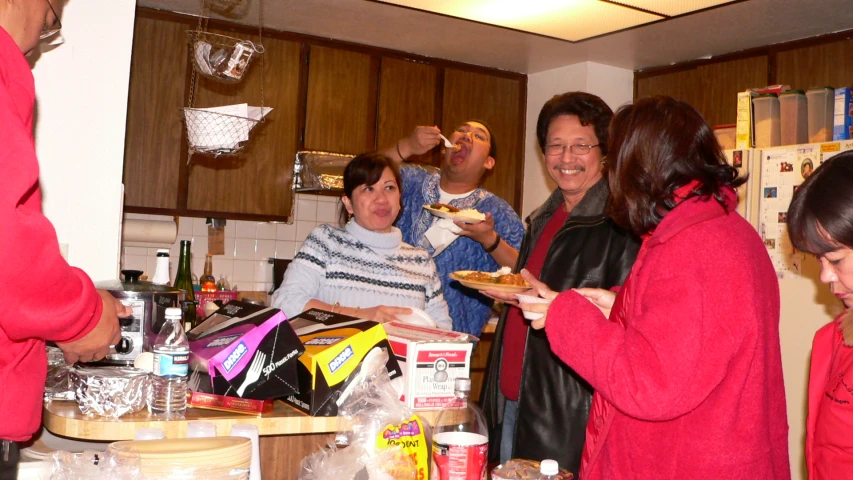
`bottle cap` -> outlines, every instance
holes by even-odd
[[[559,474],[559,469],[558,464],[556,460],[549,459],[541,460],[540,467],[540,474],[545,475],[555,475]]]
[[[170,250],[166,249],[158,249],[156,253],[156,256],[159,257],[169,257],[170,255]]]
[[[464,391],[471,391],[471,382],[470,378],[460,377],[455,379],[455,390]]]
[[[181,318],[182,314],[182,312],[180,308],[174,307],[170,307],[165,310],[165,317],[168,318]]]

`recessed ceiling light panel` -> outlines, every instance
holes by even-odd
[[[619,4],[670,17],[681,15],[692,12],[736,2],[738,0],[608,0],[614,3]]]

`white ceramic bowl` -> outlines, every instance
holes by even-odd
[[[538,297],[520,294],[515,294],[520,304],[528,304],[535,303],[544,304],[548,304],[551,302],[549,300]],[[536,320],[541,318],[545,315],[542,313],[538,313],[522,310],[523,315],[525,319],[532,320]]]

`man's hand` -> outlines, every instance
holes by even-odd
[[[486,217],[484,221],[474,224],[470,224],[459,221],[454,221],[454,224],[458,226],[461,230],[458,235],[463,236],[467,236],[481,244],[483,248],[487,248],[493,244],[496,240],[495,223],[491,213],[486,213]]]
[[[86,335],[78,340],[68,343],[58,343],[57,346],[63,351],[66,363],[71,365],[77,362],[90,362],[102,359],[109,354],[111,346],[119,342],[121,338],[118,317],[125,318],[131,315],[132,309],[124,305],[107,291],[103,290],[98,290],[103,306],[101,316],[95,328]]]
[[[429,151],[441,143],[440,134],[440,129],[435,126],[418,126],[413,131],[409,137],[401,141],[400,150],[406,157],[414,155],[420,155]]]

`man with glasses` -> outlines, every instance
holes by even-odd
[[[0,192],[0,304],[0,428],[0,480],[14,479],[17,475],[18,448],[16,442],[26,441],[39,429],[46,372],[45,341],[54,341],[62,349],[67,363],[97,360],[107,355],[110,347],[120,339],[118,316],[128,316],[131,312],[107,292],[96,289],[86,273],[69,266],[61,256],[54,227],[42,213],[37,163],[33,134],[34,79],[25,56],[38,46],[39,40],[57,34],[61,26],[54,6],[47,0],[1,0],[0,5],[0,171],[4,172]]]
[[[397,224],[403,233],[405,242],[425,249],[431,253],[437,266],[455,330],[479,336],[490,315],[493,300],[450,279],[449,274],[457,270],[495,271],[504,266],[513,267],[516,262],[524,228],[516,212],[502,199],[480,187],[483,178],[497,163],[497,141],[492,130],[483,121],[469,121],[456,128],[449,138],[453,146],[445,148],[440,172],[432,172],[415,164],[403,164],[401,170],[403,181],[403,209]],[[418,126],[411,135],[381,152],[390,158],[401,163],[409,156],[423,154],[442,143],[438,127]],[[476,224],[454,223],[456,228],[429,213],[422,206],[440,202],[463,210],[474,209],[486,215],[485,221]]]
[[[597,96],[582,92],[571,92],[553,97],[542,107],[537,124],[537,137],[547,172],[557,187],[547,200],[527,218],[528,229],[519,255],[518,269],[525,268],[555,291],[584,287],[610,288],[622,284],[634,263],[640,243],[627,232],[615,226],[606,213],[609,191],[605,175],[609,123],[613,115],[612,110]],[[591,386],[552,353],[544,330],[532,330],[518,308],[506,307],[497,325],[493,346],[489,358],[481,401],[490,431],[490,452],[504,462],[510,458],[555,459],[562,466],[578,474],[592,395]],[[485,292],[512,305],[518,304],[513,296],[494,291]]]

